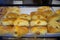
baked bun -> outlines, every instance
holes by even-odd
[[[41,19],[47,20],[46,19],[44,16],[36,14],[37,15],[32,15],[31,18],[32,20]]]
[[[53,28],[57,28],[55,27],[60,28],[60,15],[54,15],[50,17],[48,21],[48,26],[52,26]]]
[[[37,11],[33,11],[35,12],[31,12],[30,15],[32,16],[37,14]]]
[[[47,6],[41,6],[43,7],[39,7],[37,11],[38,14],[42,15],[46,18],[47,18],[53,15],[53,11],[52,11],[51,7]]]
[[[46,26],[47,24],[48,23],[44,20],[40,20],[38,19],[36,20],[31,20],[30,25],[31,26]]]
[[[19,37],[20,37],[27,34],[28,32],[28,28],[27,27],[15,26],[14,29],[14,36]]]
[[[26,14],[20,14],[20,15],[19,19],[20,18],[28,20],[32,20],[31,19],[30,15]]]
[[[4,30],[3,26],[0,25],[0,36],[5,34],[5,30]]]
[[[14,25],[19,26],[29,26],[29,24],[28,20],[23,19],[19,18],[17,18],[14,23]]]
[[[20,8],[15,6],[13,7],[8,7],[8,9],[7,13],[14,13],[19,14],[20,12]]]
[[[0,35],[11,34],[13,34],[13,27],[11,26],[0,26]]]
[[[42,34],[46,34],[47,32],[47,28],[45,27],[32,27],[31,30],[31,32],[38,35]]]
[[[55,28],[51,26],[48,26],[48,33],[60,33],[60,28],[57,27]]]
[[[47,6],[42,6],[37,9],[39,12],[43,12],[49,10],[51,10],[51,7]]]
[[[36,12],[31,12],[30,14],[32,21],[34,19],[38,19],[39,18]]]
[[[58,9],[57,11],[56,9],[56,14],[60,15],[60,9]]]
[[[12,25],[8,25],[10,26],[5,26],[4,29],[5,29],[7,34],[13,34],[14,28],[14,26]]]
[[[4,25],[13,25],[13,22],[16,20],[14,19],[4,18],[3,20],[2,18],[1,24]]]
[[[8,13],[6,16],[6,18],[13,18],[11,19],[15,18],[14,19],[19,17],[19,15],[14,13]]]

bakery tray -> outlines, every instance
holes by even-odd
[[[32,37],[60,37],[60,33],[47,33],[44,35],[36,35],[28,33],[29,34],[22,36],[27,38]],[[38,10],[37,9],[37,7],[20,7],[21,13],[31,14],[30,13],[30,12]],[[1,37],[13,38],[14,38],[14,36],[10,34],[5,34],[7,35],[0,36]],[[59,9],[60,9],[60,7],[52,7],[54,12],[56,10]],[[27,12],[27,10],[28,10],[28,11]]]
[[[40,35],[28,34],[21,37],[23,38],[27,38],[38,37],[38,38],[43,37],[60,37],[60,33],[58,33],[52,34],[48,33],[44,35]],[[1,36],[0,37],[12,38],[16,38],[17,37],[7,34],[9,35]]]

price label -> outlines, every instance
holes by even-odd
[[[13,4],[23,4],[23,1],[13,1]]]

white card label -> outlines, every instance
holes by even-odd
[[[13,4],[23,4],[23,1],[13,1]]]

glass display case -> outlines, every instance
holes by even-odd
[[[53,4],[60,4],[60,1],[58,0],[37,0],[39,1],[35,0],[0,0],[1,1],[0,4],[40,4],[38,5],[42,4],[40,5],[47,4],[47,5],[50,4],[48,5]]]
[[[56,40],[58,39],[54,39],[57,37],[60,37],[60,5],[59,7],[60,3],[60,0],[5,0],[7,1],[4,0],[0,2],[1,6],[0,7],[0,37],[3,39],[9,40],[9,39],[13,40],[11,39],[16,40],[14,39],[19,40],[19,39],[24,40],[29,40],[27,39],[32,40],[40,40],[38,39],[45,40],[49,40],[51,37],[52,39],[50,40]],[[53,26],[54,27],[49,27],[51,26],[49,25]],[[58,6],[56,6],[57,3]],[[52,37],[56,37],[54,38]],[[56,20],[57,19],[59,20]],[[49,24],[50,22],[50,25]],[[29,39],[30,38],[32,39]]]

